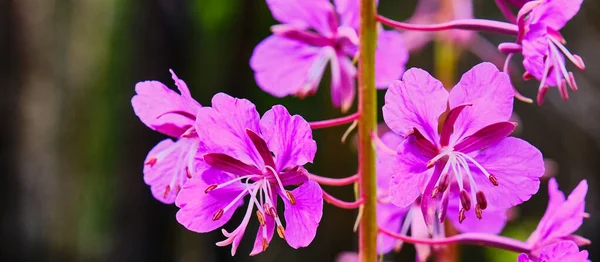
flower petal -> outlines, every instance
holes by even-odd
[[[497,178],[498,186],[494,186],[487,177],[472,165],[470,169],[478,189],[484,192],[489,204],[499,208],[508,208],[519,204],[527,200],[539,190],[539,178],[544,174],[544,164],[542,155],[540,151],[525,141],[517,138],[509,137],[497,144],[489,147],[479,153],[474,159],[491,174]]]
[[[211,166],[222,171],[233,174],[238,176],[242,176],[256,174],[261,174],[262,172],[254,166],[246,164],[240,161],[225,154],[217,153],[209,153],[203,155],[203,158],[206,163]]]
[[[262,90],[276,97],[282,97],[290,95],[297,95],[304,96],[315,92],[317,88],[330,57],[328,53],[320,52],[324,48],[310,46],[302,42],[291,40],[277,36],[270,36],[257,45],[250,60],[250,65],[254,71],[255,75],[255,80]]]
[[[454,108],[462,104],[471,103],[473,105],[464,109],[458,117],[454,126],[454,132],[451,141],[455,142],[466,136],[470,135],[488,125],[499,122],[507,121],[511,117],[513,105],[514,90],[511,84],[509,76],[505,73],[498,70],[495,65],[485,62],[477,65],[463,75],[459,82],[451,91],[449,97],[449,102],[450,108]]]
[[[490,205],[482,212],[482,219],[478,219],[475,212],[475,208],[471,208],[470,210],[465,212],[467,218],[460,223],[458,218],[459,216],[459,204],[460,200],[459,195],[459,190],[457,185],[453,184],[450,189],[451,189],[449,203],[448,201],[447,217],[452,223],[455,228],[462,233],[471,232],[498,234],[502,231],[507,222],[506,209],[500,209]]]
[[[542,23],[555,30],[558,31],[564,27],[568,21],[572,19],[577,13],[580,9],[583,0],[546,0],[534,8],[529,15],[529,23]]]
[[[537,23],[529,25],[529,29],[525,35],[522,42],[523,65],[527,72],[540,81],[544,80],[544,85],[549,86],[557,86],[561,83],[555,79],[562,75],[560,66],[555,65],[549,70],[548,75],[544,78],[546,63],[555,63],[550,56],[549,58],[550,52],[550,44],[549,44],[547,28],[543,23]],[[562,54],[559,54],[558,60],[559,58],[564,66],[565,60]]]
[[[438,127],[438,118],[446,110],[448,98],[448,93],[443,87],[441,82],[422,69],[412,68],[405,72],[401,81],[396,81],[391,84],[385,96],[385,104],[383,107],[383,116],[386,123],[393,132],[406,137],[411,132],[413,128],[417,128],[428,140],[437,145],[438,137],[437,129]]]
[[[492,145],[496,144],[504,139],[513,132],[517,125],[517,123],[513,122],[499,122],[487,126],[477,131],[473,134],[465,138],[457,144],[454,148],[455,151],[459,151],[464,153],[468,153],[488,147]]]
[[[396,171],[394,168],[394,163],[396,160],[397,154],[392,155],[385,151],[378,148],[377,151],[377,162],[376,167],[378,192],[383,191],[388,195],[387,193],[389,189],[390,181],[392,176]],[[380,138],[384,145],[385,145],[391,149],[397,148],[404,139],[400,136],[392,132],[387,132]]]
[[[282,23],[294,25],[299,28],[305,29],[312,28],[324,35],[331,35],[334,29],[338,26],[336,14],[333,6],[329,0],[304,0],[300,1],[294,0],[267,0],[268,5],[274,18]]]
[[[204,171],[202,175],[192,177],[183,187],[176,200],[176,204],[180,209],[176,215],[177,221],[189,230],[200,233],[209,232],[221,227],[230,220],[237,207],[243,204],[243,199],[239,199],[229,210],[225,211],[219,219],[213,221],[213,215],[219,210],[224,208],[246,189],[240,183],[236,183],[205,193],[206,188],[211,184],[219,184],[227,181],[230,177],[224,173],[213,168],[210,168]],[[209,181],[205,181],[208,177]]]
[[[305,247],[309,245],[316,235],[317,228],[322,217],[323,205],[322,190],[316,181],[309,180],[291,192],[295,197],[297,203],[293,204],[283,195],[283,192],[279,192],[284,203],[284,215],[286,223],[285,234],[285,239],[291,247],[296,248]]]
[[[543,248],[539,257],[538,261],[556,261],[583,262],[588,261],[588,251],[580,251],[575,243],[571,241],[561,241]]]
[[[378,226],[389,231],[394,232],[399,232],[401,228],[404,219],[410,207],[406,208],[400,208],[391,204],[377,203],[377,214]],[[383,254],[387,253],[393,250],[398,240],[384,234],[380,233],[377,238],[378,243],[377,245],[378,249],[378,253]]]
[[[416,238],[426,239],[431,237],[427,226],[424,219],[423,214],[420,210],[415,210],[410,214],[412,214],[411,235]],[[415,244],[415,248],[417,255],[417,261],[421,261],[425,262],[431,254],[431,246],[427,245],[419,244]]]
[[[254,145],[246,133],[246,128],[258,132],[259,128],[259,116],[254,104],[245,99],[237,99],[223,93],[217,93],[212,100],[212,107],[204,107],[199,110],[195,124],[196,132],[209,153],[221,153],[226,154],[247,164],[256,164],[260,169],[263,162]]]
[[[376,54],[376,62],[375,66],[376,74],[376,85],[378,88],[385,89],[396,80],[400,79],[406,68],[405,67],[409,57],[409,53],[404,44],[404,41],[400,33],[394,30],[379,30]]]
[[[152,129],[169,136],[177,138],[193,125],[196,113],[196,109],[187,107],[183,97],[163,84],[157,81],[146,81],[137,83],[135,87],[136,95],[132,98],[131,102],[135,113],[145,125]]]
[[[300,166],[313,161],[317,148],[316,142],[312,139],[312,131],[308,122],[298,115],[291,116],[285,107],[277,104],[264,114],[260,122],[262,134],[270,150],[275,154],[276,170],[281,171],[286,168],[291,168],[295,166]]]
[[[355,77],[357,72],[351,60],[344,55],[338,55],[340,54],[332,56],[331,61],[331,94],[333,105],[336,107],[341,107],[342,111],[345,112],[351,107],[355,96]]]
[[[394,164],[394,173],[391,177],[389,191],[392,203],[400,207],[407,207],[413,203],[421,194],[421,187],[427,178],[427,169],[426,167],[428,159],[422,156],[415,144],[415,139],[411,136],[403,141],[397,148],[398,155]]]
[[[300,166],[295,166],[297,167],[292,168],[281,173],[279,175],[281,182],[284,186],[293,185],[298,185],[304,183],[308,180],[308,175],[307,177],[308,172],[306,169]]]
[[[144,179],[145,183],[151,186],[151,190],[154,197],[158,200],[166,204],[171,204],[175,202],[175,199],[181,188],[188,179],[188,172],[196,172],[200,169],[198,160],[191,159],[194,170],[188,171],[190,161],[189,157],[194,158],[197,147],[193,148],[195,141],[190,139],[181,139],[174,143],[171,139],[165,139],[159,143],[149,152],[144,165]]]

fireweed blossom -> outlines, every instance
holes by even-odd
[[[481,63],[463,75],[459,82],[450,92],[446,91],[440,82],[421,69],[411,69],[406,72],[401,81],[397,81],[391,85],[386,94],[383,110],[384,120],[393,132],[407,138],[396,148],[397,154],[389,190],[392,203],[400,207],[408,207],[421,195],[421,207],[426,223],[431,230],[437,212],[439,218],[450,212],[457,212],[458,223],[462,223],[467,217],[468,212],[481,219],[486,208],[506,209],[528,200],[539,189],[539,178],[544,174],[544,165],[541,153],[533,146],[518,138],[506,137],[515,129],[515,124],[507,121],[512,111],[514,93],[508,75],[502,72],[490,63]],[[450,185],[457,183],[460,197],[454,209],[444,197]],[[441,132],[438,132],[438,120],[449,106]],[[425,184],[423,192],[416,185]]]
[[[248,100],[234,98],[220,92],[212,98],[212,107],[204,107],[199,110],[195,124],[196,131],[205,148],[202,158],[206,166],[203,172],[189,180],[184,186],[176,200],[176,204],[180,209],[177,214],[177,220],[189,230],[202,233],[212,231],[221,227],[230,220],[234,212],[243,205],[243,198],[249,195],[249,201],[244,218],[239,226],[231,232],[221,229],[226,239],[216,244],[219,246],[232,245],[233,256],[254,213],[260,224],[251,256],[265,251],[275,231],[293,248],[305,247],[313,240],[322,215],[323,201],[321,188],[317,183],[309,179],[303,165],[312,161],[316,152],[316,143],[312,138],[312,131],[308,123],[298,115],[291,116],[283,106],[277,105],[265,113],[261,119],[253,104]],[[282,217],[276,212],[279,197],[283,202],[285,210]]]
[[[170,204],[174,203],[177,195],[183,185],[195,172],[199,168],[195,157],[199,147],[199,141],[194,126],[196,115],[201,106],[197,101],[193,99],[185,82],[177,77],[171,69],[172,77],[180,93],[179,94],[158,81],[146,81],[137,83],[135,87],[136,94],[131,101],[135,113],[145,125],[154,130],[176,139],[166,139],[160,142],[149,152],[144,164],[144,180],[151,188],[152,193],[155,198],[163,203]]]
[[[530,257],[542,257],[545,247],[560,241],[566,240],[573,241],[578,245],[586,245],[591,242],[583,237],[572,234],[583,224],[583,220],[587,215],[585,212],[585,197],[587,193],[588,186],[586,180],[581,181],[566,199],[564,193],[558,189],[558,185],[555,179],[551,178],[548,185],[549,201],[547,209],[536,229],[530,236],[526,242],[532,251]]]
[[[567,86],[576,91],[577,87],[573,73],[568,71],[565,64],[565,56],[579,69],[584,71],[585,65],[581,57],[571,53],[564,45],[566,41],[559,32],[566,24],[579,10],[583,0],[568,1],[564,0],[538,0],[525,3],[517,15],[518,34],[516,44],[506,43],[500,45],[499,50],[511,54],[517,52],[521,52],[524,58],[523,65],[526,71],[523,79],[537,78],[540,82],[537,99],[538,104],[542,104],[549,86],[557,86],[563,99],[568,100]],[[511,55],[506,59],[510,59]]]
[[[524,253],[520,254],[516,262],[560,262],[564,261],[573,262],[583,262],[588,261],[588,252],[584,250],[580,252],[576,243],[572,241],[561,241],[554,244],[544,247],[538,257],[531,257]]]
[[[354,101],[356,69],[351,58],[356,56],[358,50],[359,0],[334,0],[335,7],[329,0],[266,0],[275,19],[282,23],[271,27],[273,34],[257,45],[250,60],[250,65],[254,71],[257,84],[266,92],[277,97],[292,95],[302,97],[315,93],[328,63],[331,67],[331,95],[333,104],[345,111],[349,109]],[[401,35],[395,31],[379,30],[378,44],[376,52],[376,85],[381,88],[385,88],[393,81],[400,78],[405,69],[408,53],[404,47]]]
[[[378,148],[377,161],[378,222],[379,226],[391,232],[397,232],[403,235],[407,235],[410,229],[411,236],[417,238],[430,238],[430,233],[420,210],[420,199],[418,199],[411,205],[407,208],[400,208],[391,203],[391,198],[389,192],[391,178],[395,172],[394,165],[396,154],[391,152],[391,148],[395,148],[402,142],[403,138],[392,132],[388,132],[381,137],[381,141],[387,146],[387,149]],[[453,224],[455,228],[462,232],[479,232],[484,233],[497,234],[501,232],[506,223],[506,214],[505,210],[494,210],[491,206],[485,211],[490,213],[480,220],[467,220],[462,223],[458,222],[458,209],[455,205],[460,202],[460,195],[457,184],[453,183],[444,195],[450,206],[448,210],[450,214],[447,216]],[[384,254],[393,250],[397,252],[401,249],[403,242],[399,240],[384,234],[379,234],[378,239],[378,252]],[[431,248],[429,245],[415,244],[418,261],[426,261],[431,253]],[[443,219],[434,221],[434,225],[431,234],[432,239],[441,238],[445,236],[443,224]],[[419,183],[418,187],[423,188],[425,185]]]

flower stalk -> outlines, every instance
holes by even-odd
[[[481,19],[460,19],[437,24],[413,24],[396,21],[377,14],[377,20],[386,25],[394,28],[406,30],[427,31],[431,32],[456,29],[477,31],[481,31],[511,35],[517,35],[519,30],[517,25],[503,22]]]
[[[378,230],[376,212],[377,201],[376,176],[376,156],[375,147],[370,134],[376,132],[377,122],[377,96],[375,84],[375,54],[377,42],[377,33],[376,4],[375,0],[360,0],[360,10],[359,51],[360,55],[358,65],[358,110],[360,114],[358,125],[359,141],[358,145],[359,151],[359,199],[364,199],[362,211],[362,216],[359,227],[359,261],[364,262],[377,261],[377,238]]]

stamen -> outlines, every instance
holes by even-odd
[[[452,149],[448,149],[450,150],[446,150],[436,156],[427,162],[426,167],[429,168],[433,167],[435,163],[443,157],[448,155],[452,153],[453,152]]]
[[[277,228],[277,232],[279,237],[285,240],[285,230],[283,226],[282,225],[278,225]]]
[[[262,177],[259,175],[245,175],[247,176],[243,176],[237,177],[226,182],[219,184],[214,184],[210,185],[205,189],[205,193],[207,193],[214,190],[219,188],[223,188],[236,182],[238,182],[242,180],[247,179],[257,178]]]
[[[289,191],[286,190],[285,192],[286,196],[292,205],[295,205],[296,204],[296,200],[294,195]]]
[[[492,174],[490,174],[488,178],[489,178],[490,182],[495,186],[498,186],[499,184],[497,178]]]
[[[449,185],[450,177],[448,173],[443,173],[441,179],[440,177],[439,188],[439,192],[443,192],[442,193],[447,189]]]
[[[568,78],[569,84],[573,90],[573,91],[577,91],[578,89],[574,76],[572,72],[569,72]]]
[[[284,187],[279,177],[278,173],[273,167],[266,165],[268,166],[264,166],[272,173],[276,180],[278,185],[283,193],[287,191]],[[287,196],[287,193],[286,194]]]
[[[152,156],[153,157],[149,157],[144,164],[146,165],[150,165],[152,168],[154,165],[154,163],[155,165],[158,159],[156,157]]]
[[[266,223],[265,222],[265,218],[263,214],[260,210],[257,210],[256,213],[258,220],[260,224],[260,225],[264,227]]]
[[[466,211],[470,210],[471,206],[471,199],[467,191],[463,189],[463,190],[460,191],[460,200],[462,205]]]
[[[482,210],[485,210],[486,209],[488,204],[487,201],[487,200],[483,192],[482,191],[478,191],[476,194],[476,198],[477,204]]]
[[[262,241],[262,250],[263,252],[266,251],[267,247],[268,249],[269,244],[266,238],[263,238]]]
[[[219,186],[216,184],[211,184],[213,185],[209,185],[205,190],[205,194],[207,194],[217,188]]]
[[[171,189],[170,186],[171,185],[167,185],[165,189],[165,191],[163,197],[164,198],[166,199],[168,194],[169,194]]]
[[[189,168],[187,165],[185,168],[187,178],[192,178],[192,175],[190,171],[189,172]]]
[[[464,208],[461,208],[459,212],[459,223],[461,223],[466,219],[465,210]]]
[[[192,127],[186,130],[180,137],[183,138],[188,138],[192,137],[197,136],[196,130],[195,127],[192,126]]]
[[[482,218],[482,207],[481,209],[480,204],[476,204],[475,211],[476,216],[480,221]]]
[[[215,221],[216,221],[220,219],[224,213],[224,209],[220,209],[213,215],[212,220]]]
[[[585,69],[585,65],[582,59],[578,55],[574,55],[561,43],[554,38],[553,37],[549,37],[549,38],[555,46],[559,48],[562,52],[578,69],[583,70]]]
[[[439,186],[435,186],[432,191],[431,197],[434,198],[436,198],[439,191]]]

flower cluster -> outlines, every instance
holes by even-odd
[[[585,212],[586,180],[582,181],[567,198],[560,190],[554,177],[548,181],[549,200],[548,207],[537,228],[525,242],[499,235],[506,224],[508,210],[528,200],[538,191],[545,168],[542,152],[524,140],[510,136],[518,124],[510,121],[515,98],[528,100],[516,91],[508,74],[508,64],[514,53],[523,54],[524,78],[538,78],[540,85],[537,100],[541,104],[549,86],[557,86],[564,100],[568,99],[567,88],[577,89],[573,73],[566,70],[565,57],[581,70],[585,68],[583,60],[566,49],[564,39],[559,32],[578,11],[582,1],[548,0],[507,0],[521,10],[515,16],[505,0],[495,1],[509,22],[472,19],[471,8],[453,16],[463,18],[440,24],[418,25],[413,21],[434,21],[423,9],[424,1],[409,23],[393,21],[381,16],[369,16],[384,24],[404,30],[433,32],[451,29],[471,30],[446,37],[459,41],[476,37],[473,31],[487,31],[515,35],[515,43],[502,43],[497,48],[508,55],[502,71],[490,62],[479,63],[467,71],[453,87],[446,86],[423,69],[412,68],[404,72],[409,50],[420,45],[414,38],[405,39],[395,30],[385,31],[381,25],[361,28],[363,14],[359,0],[265,0],[278,24],[270,28],[273,34],[257,45],[250,61],[258,86],[270,94],[279,97],[291,95],[302,97],[315,93],[327,66],[331,67],[331,96],[333,105],[345,112],[350,109],[356,95],[355,82],[366,75],[375,83],[362,83],[359,94],[375,96],[375,88],[387,88],[383,109],[384,125],[391,130],[379,137],[375,129],[376,112],[369,99],[360,99],[358,112],[342,118],[311,122],[298,115],[291,115],[283,105],[275,105],[261,116],[252,102],[220,93],[214,95],[210,106],[203,106],[192,98],[188,86],[171,71],[179,93],[156,81],[139,82],[135,88],[136,94],[131,101],[135,113],[146,126],[169,137],[151,149],[144,163],[144,178],[156,200],[179,207],[175,219],[190,231],[205,233],[220,229],[225,238],[217,246],[231,246],[231,255],[235,255],[252,219],[256,218],[258,228],[250,256],[266,251],[275,233],[293,248],[306,247],[315,239],[323,213],[323,202],[347,209],[360,208],[358,225],[378,229],[368,234],[362,231],[360,246],[369,245],[380,254],[401,250],[403,243],[415,244],[418,261],[425,261],[439,250],[433,247],[455,243],[483,245],[521,253],[517,261],[587,261],[588,253],[578,248],[591,243],[588,239],[574,234],[589,215]],[[356,175],[343,178],[329,178],[310,173],[304,166],[315,161],[317,144],[311,135],[314,129],[350,124],[347,134],[359,125],[359,170]],[[323,190],[320,185],[341,186],[356,184],[356,201],[349,202],[338,199]],[[245,213],[234,230],[223,229],[239,208]],[[452,225],[460,234],[447,237],[446,225]],[[342,261],[360,260],[356,254],[344,253]],[[360,54],[361,47],[375,45],[369,54]],[[376,0],[361,0],[361,4],[377,4]],[[361,62],[358,72],[355,62],[364,59],[376,62]],[[471,7],[469,0],[462,0],[457,4]],[[362,30],[371,30],[371,34],[359,34]],[[358,36],[373,35],[370,40]]]

